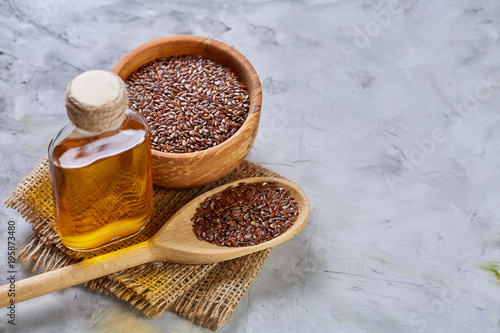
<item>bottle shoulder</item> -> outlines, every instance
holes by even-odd
[[[130,109],[127,109],[125,113],[125,119],[128,120],[135,122],[142,125],[143,129],[149,132],[149,130],[146,122],[143,116],[137,112]]]
[[[150,140],[150,134],[146,123],[141,115],[136,112],[127,109],[123,123],[116,129],[99,134],[91,133],[79,129],[69,122],[64,126],[50,143],[48,153],[50,161],[57,165],[65,165],[69,167],[73,164],[80,166],[83,164],[89,164],[101,159],[118,154],[131,149],[143,143]]]

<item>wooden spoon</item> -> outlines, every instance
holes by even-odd
[[[265,177],[255,177],[235,181],[224,185],[205,193],[191,201],[174,214],[156,234],[147,241],[103,255],[88,259],[75,264],[60,268],[15,282],[15,295],[12,299],[7,297],[11,285],[0,286],[0,307],[5,307],[13,302],[17,303],[92,280],[145,263],[156,261],[187,264],[205,264],[229,260],[256,252],[279,244],[295,236],[302,231],[308,220],[310,208],[307,198],[301,189],[295,184],[289,181],[277,178]],[[220,246],[204,241],[199,241],[193,231],[191,219],[194,215],[197,207],[208,197],[222,191],[230,186],[235,186],[242,182],[251,183],[272,181],[288,190],[295,199],[298,205],[299,214],[297,219],[286,232],[268,241],[253,246],[232,247]]]

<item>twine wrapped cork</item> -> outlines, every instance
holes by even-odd
[[[76,77],[68,84],[66,92],[65,101],[68,116],[72,123],[78,128],[88,132],[99,134],[116,128],[123,122],[128,103],[127,90],[125,84],[119,76],[110,72],[99,70],[92,70],[83,73]]]

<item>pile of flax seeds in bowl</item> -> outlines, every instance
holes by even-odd
[[[249,97],[246,87],[230,69],[214,61],[197,56],[176,56],[168,58],[160,58],[141,67],[127,79],[129,99],[129,108],[137,111],[143,115],[150,129],[152,138],[152,148],[158,151],[173,153],[190,153],[216,146],[229,138],[241,127],[249,112]]]
[[[214,147],[234,135],[244,122],[249,112],[249,97],[246,87],[230,69],[214,61],[197,56],[175,56],[168,58],[160,58],[141,67],[127,79],[129,99],[129,107],[143,115],[151,132],[151,145],[154,150],[171,153],[190,153]],[[265,183],[241,183],[237,186],[232,186],[220,193],[208,198],[201,204],[192,220],[194,232],[199,239],[223,246],[239,246],[256,245],[278,236],[287,230],[298,217],[297,203],[290,193],[273,182]]]

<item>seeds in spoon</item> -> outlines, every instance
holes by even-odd
[[[281,187],[275,182],[261,182],[259,183],[241,183],[237,186],[230,186],[223,191],[205,199],[197,209],[192,219],[194,232],[199,240],[204,240],[222,246],[229,246],[233,247],[255,245],[269,240],[280,235],[290,227],[299,215],[297,203],[289,191]]]

